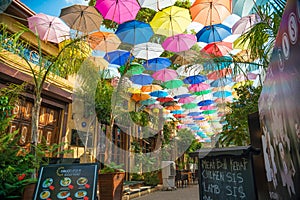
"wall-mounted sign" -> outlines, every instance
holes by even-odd
[[[61,164],[44,166],[40,168],[39,173],[38,181],[35,189],[34,196],[33,200],[58,200],[62,199],[67,200],[95,200],[97,195],[98,166],[95,162],[91,164]]]

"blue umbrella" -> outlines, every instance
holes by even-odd
[[[206,79],[207,81],[207,77],[202,75],[193,75],[195,76],[190,76],[185,78],[183,81],[184,83],[189,84],[197,84],[205,81]]]
[[[123,43],[126,43],[134,45],[148,42],[153,35],[154,34],[152,29],[150,25],[147,23],[135,20],[133,20],[120,24],[118,27],[115,33]]]
[[[205,118],[201,116],[199,117],[193,118],[193,120],[204,120]]]
[[[209,84],[213,87],[221,87],[229,84],[232,83],[232,79],[228,77],[224,77],[226,78],[221,78],[214,81]]]
[[[150,105],[155,103],[156,101],[156,99],[155,99],[149,98],[151,99],[147,99],[139,102],[143,105]]]
[[[197,41],[200,42],[210,43],[215,42],[221,41],[227,37],[231,35],[231,29],[228,27],[222,24],[213,24],[215,25],[211,25],[203,27],[196,35],[197,37]]]
[[[146,61],[143,65],[144,66],[146,70],[155,71],[156,71],[167,68],[168,67],[171,65],[171,61],[167,58],[161,57],[157,57],[159,58],[154,58]]]
[[[134,75],[130,77],[130,79],[133,83],[141,85],[148,85],[152,83],[153,82],[153,78],[150,75],[146,74],[137,74],[139,75]]]
[[[255,0],[257,1],[249,0],[233,0],[232,3],[232,14],[235,14],[241,17],[249,15],[252,13],[255,13],[255,7],[262,5],[268,2],[268,0]]]
[[[188,116],[197,116],[203,114],[200,112],[192,112],[188,113]]]
[[[192,96],[192,94],[186,93],[187,94],[183,94],[174,96],[175,99],[178,99],[187,97]]]
[[[181,114],[185,111],[181,110],[172,110],[171,113],[176,114]]]
[[[227,56],[223,56],[221,57],[216,57],[212,59],[211,59],[208,61],[203,63],[203,66],[204,70],[209,71],[213,71],[220,70],[226,68],[231,64],[233,63],[233,59],[231,57]]]
[[[156,90],[158,91],[154,91],[148,94],[151,96],[158,97],[164,97],[168,96],[168,92],[161,90]]]
[[[193,126],[189,128],[192,130],[198,130],[202,129],[198,126]]]
[[[230,96],[233,94],[229,91],[216,91],[218,92],[214,92],[213,95],[214,97],[221,98],[225,98]]]
[[[201,106],[207,106],[212,104],[215,102],[212,100],[205,100],[198,102],[198,104],[196,105]]]
[[[116,51],[112,51],[105,54],[104,59],[108,61],[109,63],[119,65],[121,66],[126,64],[134,59],[134,56],[131,55],[129,51],[121,50],[114,50]]]

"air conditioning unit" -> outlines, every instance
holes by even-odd
[[[176,188],[175,185],[175,179],[176,171],[175,162],[173,161],[162,161],[162,174],[163,184],[163,188],[167,190],[172,190]]]

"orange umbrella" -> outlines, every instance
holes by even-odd
[[[163,88],[159,85],[152,84],[150,85],[145,85],[141,87],[141,91],[144,92],[152,92],[157,90],[161,90]]]
[[[114,33],[106,32],[95,32],[91,34],[90,34],[88,38],[88,41],[90,45],[93,50],[98,50],[106,52],[117,50],[117,49],[121,43],[120,39]]]
[[[225,19],[227,17],[232,14],[231,13],[231,1],[227,0],[196,0],[192,5],[190,8],[191,15],[192,17],[192,21],[201,23],[205,26],[209,25],[222,23]]]
[[[134,93],[131,97],[133,100],[137,102],[143,100],[149,99],[151,96],[149,94],[143,93]]]
[[[181,106],[177,105],[173,105],[165,107],[165,109],[170,110],[177,110],[181,109]]]

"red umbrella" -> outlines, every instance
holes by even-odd
[[[171,36],[167,38],[166,39],[162,44],[162,46],[165,50],[173,52],[180,52],[188,50],[195,44],[197,43],[197,39],[195,35],[189,34],[176,34],[178,35]]]
[[[229,53],[232,49],[232,43],[226,42],[214,42],[205,46],[201,51],[202,52],[214,55],[215,56],[220,57],[225,55]]]
[[[230,74],[232,73],[232,69],[230,68],[226,68],[219,70],[211,72],[212,73],[207,74],[207,78],[211,80],[215,80]]]
[[[176,71],[171,69],[161,69],[163,70],[158,70],[158,71],[152,74],[152,77],[156,80],[160,80],[164,82],[167,81],[172,80],[176,78],[177,78],[178,75]]]
[[[158,101],[162,103],[169,102],[174,100],[174,98],[170,97],[160,97],[156,99]]]
[[[118,23],[118,24],[122,24],[122,23],[127,21],[134,20],[140,8],[140,6],[137,2],[136,0],[97,0],[95,7],[102,15],[105,19],[109,19]]]
[[[59,43],[69,38],[70,32],[70,28],[59,18],[41,13],[35,15],[28,18],[28,21],[29,29],[35,33],[39,36],[41,40],[48,41],[55,43]]]

